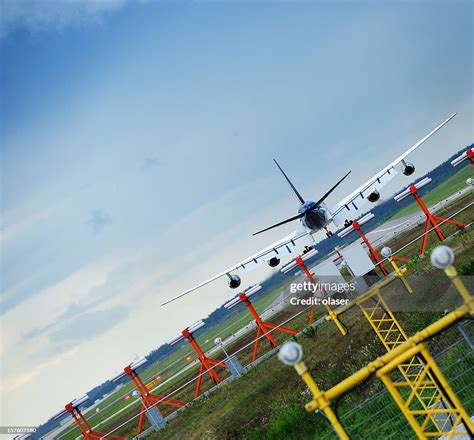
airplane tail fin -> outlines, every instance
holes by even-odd
[[[301,203],[301,204],[305,203],[305,201],[288,177],[281,167],[275,159],[273,159],[273,160],[285,178],[292,189],[294,193],[298,199]],[[290,221],[292,220],[287,220]]]

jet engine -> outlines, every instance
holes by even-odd
[[[367,197],[369,201],[373,203],[379,200],[380,198],[380,194],[377,190],[373,190],[369,195],[368,197]]]
[[[408,162],[404,162],[403,164],[403,168],[402,170],[404,175],[408,176],[413,174],[415,171],[415,167],[413,163]]]
[[[229,279],[228,280],[228,284],[230,288],[234,289],[239,287],[241,283],[241,278],[237,275],[228,275]]]
[[[280,259],[278,257],[274,256],[273,257],[267,260],[267,264],[271,267],[275,267],[279,265],[280,263]]]

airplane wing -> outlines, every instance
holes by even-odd
[[[378,191],[390,181],[398,173],[395,167],[404,161],[405,158],[415,150],[440,129],[456,116],[456,112],[438,126],[387,166],[370,179],[339,202],[331,210],[332,220],[337,226],[341,226],[346,219],[354,219],[361,213],[360,208],[367,203],[369,195],[374,191]]]
[[[216,275],[205,281],[168,300],[161,304],[162,306],[167,304],[222,277],[225,277],[237,271],[245,271],[253,269],[257,267],[262,263],[273,257],[277,257],[279,258],[293,253],[298,248],[300,248],[306,245],[311,245],[316,242],[310,232],[302,228],[301,228],[244,260],[224,270]]]

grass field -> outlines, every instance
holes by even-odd
[[[423,200],[427,206],[432,206],[457,191],[466,186],[466,181],[469,177],[474,179],[474,169],[469,165],[461,169],[455,174],[442,183],[435,187],[424,196],[423,195]],[[397,211],[390,219],[391,220],[399,218],[416,212],[420,209],[416,202],[414,202],[403,208]]]

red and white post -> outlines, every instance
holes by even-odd
[[[158,406],[158,404],[171,406],[179,408],[187,404],[180,400],[168,398],[161,395],[151,393],[146,385],[140,377],[137,370],[148,361],[146,358],[142,358],[125,367],[122,373],[117,374],[112,380],[114,383],[126,375],[130,377],[131,381],[133,382],[142,402],[142,411],[139,417],[137,429],[137,435],[143,431],[146,413],[154,408],[155,408],[161,418],[164,418],[162,412]]]
[[[474,168],[474,148],[468,148],[466,151],[452,161],[451,162],[452,166],[456,166],[465,161],[469,161],[472,167],[473,166]]]
[[[79,428],[85,440],[90,440],[110,439],[121,440],[126,440],[125,438],[109,434],[105,434],[97,431],[94,431],[78,407],[90,398],[85,394],[82,398],[76,399],[69,403],[65,405],[65,408],[55,415],[52,419],[58,419],[65,415],[65,414],[69,413],[73,419],[75,423]]]
[[[420,248],[420,255],[424,253],[427,243],[428,235],[431,230],[435,232],[440,241],[444,241],[445,237],[438,224],[440,222],[452,224],[460,228],[464,228],[468,225],[438,216],[431,213],[418,193],[418,190],[430,183],[432,179],[426,176],[425,178],[411,186],[393,198],[398,202],[411,195],[412,195],[422,210],[426,217],[421,247]]]
[[[195,393],[195,397],[200,396],[201,387],[204,373],[207,372],[216,385],[220,383],[221,379],[216,371],[214,367],[218,366],[222,368],[228,368],[226,363],[206,356],[206,355],[198,343],[192,333],[205,325],[203,321],[198,321],[181,332],[181,334],[176,336],[167,342],[171,345],[175,344],[183,339],[187,339],[189,343],[195,352],[201,365],[200,366],[199,374]]]
[[[337,235],[342,238],[343,238],[350,234],[352,231],[356,231],[369,251],[369,255],[374,265],[379,267],[385,277],[389,272],[386,267],[382,262],[384,258],[380,252],[374,248],[360,227],[375,217],[375,215],[369,212],[362,217],[357,221],[353,221],[350,225],[341,231]],[[411,261],[403,257],[393,256],[392,258],[406,263]]]
[[[271,333],[271,329],[272,329],[291,334],[298,334],[298,331],[284,326],[278,325],[263,321],[261,317],[254,307],[249,298],[253,294],[262,289],[261,286],[257,285],[239,294],[240,295],[227,303],[223,306],[228,309],[232,308],[240,302],[244,303],[254,318],[257,326],[257,332],[254,345],[252,360],[253,363],[256,359],[257,353],[261,337],[264,336],[269,343],[272,349],[278,347],[278,345]]]

